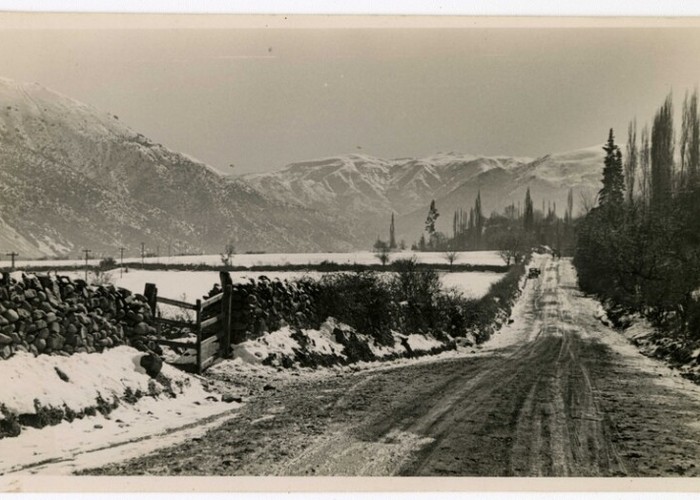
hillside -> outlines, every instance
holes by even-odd
[[[484,214],[501,210],[511,203],[523,202],[526,189],[530,188],[537,210],[542,201],[556,203],[559,214],[563,213],[569,188],[575,190],[575,204],[578,204],[578,193],[598,191],[602,170],[603,150],[597,146],[571,152],[548,155],[537,159],[504,157],[481,157],[456,153],[440,154],[421,159],[406,158],[386,160],[364,155],[351,155],[291,164],[277,172],[245,175],[241,178],[258,190],[281,202],[294,203],[340,217],[350,217],[356,234],[364,234],[364,245],[368,245],[378,235],[385,236],[391,211],[397,214],[397,237],[413,242],[420,234],[430,200],[435,199],[442,216],[438,222],[438,230],[451,231],[452,212],[460,208],[470,209],[480,189]]]
[[[239,250],[295,251],[344,250],[352,248],[352,237],[332,219],[315,211],[266,197],[246,183],[224,177],[206,165],[154,142],[124,125],[116,117],[35,84],[23,84],[0,78],[0,244],[5,251],[19,251],[23,257],[64,254],[74,255],[84,248],[92,249],[95,255],[116,253],[121,245],[127,248],[127,253],[135,254],[143,241],[148,251],[194,252],[219,252],[227,241],[234,240]]]
[[[569,186],[578,192],[597,192],[602,168],[602,150],[598,147],[537,158],[487,157],[445,152],[424,158],[380,159],[365,155],[348,155],[291,164],[276,172],[227,177],[203,163],[154,142],[121,123],[119,118],[39,86],[0,78],[0,251],[18,251],[24,258],[51,255],[77,256],[84,247],[93,250],[93,256],[117,255],[119,247],[125,247],[127,256],[138,254],[143,241],[148,252],[173,253],[217,253],[232,239],[239,251],[295,252],[340,251],[369,247],[377,236],[386,237],[390,213],[397,213],[397,237],[410,243],[419,237],[429,201],[434,198],[442,215],[437,229],[450,231],[452,210],[471,207],[480,188],[485,214],[521,200],[529,186],[538,209],[542,200],[556,203],[562,212]]]

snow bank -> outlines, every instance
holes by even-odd
[[[404,345],[405,341],[413,351],[425,352],[445,347],[444,343],[430,336],[418,334],[403,335],[397,332],[393,332],[394,341],[393,345],[380,345],[371,336],[357,332],[352,328],[339,322],[333,318],[328,318],[319,329],[304,329],[295,331],[289,327],[285,327],[252,340],[247,340],[233,346],[233,354],[238,366],[242,364],[261,364],[264,360],[276,365],[285,357],[295,359],[300,351],[308,355],[331,357],[342,363],[347,362],[346,346],[337,339],[334,332],[339,328],[346,336],[352,333],[359,343],[365,344],[375,358],[379,359],[388,357],[405,356],[408,352]]]
[[[410,346],[413,351],[429,351],[436,348],[442,347],[444,344],[435,338],[417,334],[409,334],[407,340],[407,342]]]
[[[35,400],[42,408],[51,407],[68,410],[78,414],[89,408],[95,408],[98,396],[110,403],[117,401],[117,407],[106,416],[92,410],[92,415],[41,428],[23,427],[19,436],[0,439],[0,473],[16,470],[26,465],[49,459],[65,459],[67,454],[76,454],[125,441],[144,437],[171,428],[187,424],[232,409],[233,405],[219,402],[219,397],[205,390],[199,378],[187,374],[167,365],[163,366],[161,373],[156,380],[147,375],[139,362],[143,354],[130,347],[120,346],[101,353],[80,353],[69,357],[55,356],[32,356],[23,352],[2,363],[3,383],[0,387],[0,403],[6,407],[6,413],[0,420],[8,419],[11,412],[18,415],[36,413]],[[132,396],[131,403],[124,400],[127,392]]]
[[[248,340],[233,346],[234,359],[239,359],[244,362],[254,364],[260,363],[271,356],[279,355],[293,357],[295,354],[294,349],[299,350],[303,348],[297,339],[293,338],[293,330],[289,327],[284,327],[276,331],[264,335],[256,339]],[[310,329],[305,329],[300,332],[308,339],[306,350],[311,353],[326,355],[333,355],[345,358],[342,353],[344,346],[335,340],[332,332],[339,324],[332,318],[328,318],[318,330]]]
[[[138,363],[144,354],[125,345],[99,353],[78,353],[68,357],[56,356],[43,356],[35,357],[31,354],[19,352],[12,358],[2,363],[4,382],[0,387],[0,402],[15,413],[33,413],[35,398],[44,406],[62,407],[65,405],[76,411],[94,405],[98,394],[106,399],[112,396],[122,397],[127,387],[144,392],[148,392],[148,384],[152,380]],[[179,371],[163,367],[175,382],[185,382]],[[67,376],[68,381],[63,380],[59,375],[59,371]]]

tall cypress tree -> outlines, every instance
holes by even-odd
[[[534,209],[529,187],[528,187],[526,192],[524,210],[523,224],[526,232],[532,232],[534,228]]]
[[[397,247],[395,236],[395,224],[394,213],[392,212],[391,216],[389,242],[389,248],[392,249],[398,248]]]
[[[483,231],[484,222],[483,217],[481,202],[480,190],[479,189],[475,203],[474,209],[475,229],[475,245],[477,250],[481,248],[481,239]]]

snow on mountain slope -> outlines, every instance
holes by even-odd
[[[574,151],[549,155],[537,159],[508,157],[484,157],[458,153],[442,153],[420,159],[407,158],[384,160],[365,155],[350,155],[292,164],[276,172],[247,175],[242,179],[266,194],[286,203],[294,203],[348,219],[348,227],[356,227],[356,234],[365,234],[365,247],[377,236],[386,237],[391,211],[397,213],[397,237],[412,241],[420,235],[429,203],[434,199],[443,216],[438,221],[438,230],[449,231],[452,212],[461,208],[468,209],[473,206],[477,193],[481,191],[483,212],[501,211],[508,204],[523,202],[526,189],[530,188],[537,209],[538,202],[555,203],[562,214],[570,187],[577,192],[598,190],[602,171],[603,150],[598,146]]]
[[[509,171],[522,165],[522,160],[510,158],[486,158],[450,153],[436,155],[421,159],[403,159],[385,160],[363,155],[351,155],[291,164],[278,172],[244,175],[242,179],[276,199],[290,203],[297,203],[318,209],[344,212],[354,208],[362,212],[374,214],[396,212],[400,214],[409,212],[422,206],[432,198],[445,194],[455,187],[493,169]]]
[[[297,205],[292,207],[263,195],[248,184],[223,176],[203,163],[172,151],[123,125],[118,118],[38,85],[0,79],[0,218],[14,236],[1,240],[5,248],[22,252],[23,257],[75,252],[83,248],[93,249],[93,255],[114,254],[121,245],[127,247],[127,254],[137,252],[142,241],[150,252],[171,247],[173,252],[220,252],[227,241],[234,240],[239,251],[260,249],[283,251],[346,250],[353,248],[353,234],[342,228],[333,218]]]
[[[205,164],[152,141],[121,123],[118,117],[35,84],[24,84],[0,77],[0,238],[3,249],[21,252],[23,258],[54,254],[75,255],[83,248],[90,248],[95,256],[114,254],[123,245],[132,256],[144,241],[147,252],[159,251],[219,253],[228,241],[235,240],[238,251],[259,250],[270,252],[336,251],[368,248],[377,236],[387,237],[390,213],[397,213],[397,238],[412,242],[419,237],[430,200],[435,199],[442,216],[438,221],[438,230],[449,231],[452,210],[471,207],[480,189],[485,214],[523,199],[526,187],[530,187],[538,209],[541,198],[555,203],[563,209],[568,189],[597,191],[600,182],[603,151],[598,147],[537,158],[487,157],[449,152],[422,158],[381,159],[357,154],[294,163],[277,172],[247,175],[240,178],[222,175]]]

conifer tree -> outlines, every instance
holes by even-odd
[[[436,231],[435,226],[438,216],[439,218],[439,213],[436,208],[435,201],[431,199],[428,215],[426,219],[425,226],[426,231],[431,237]]]
[[[624,199],[624,178],[621,153],[618,147],[615,143],[613,129],[610,129],[608,141],[602,149],[607,153],[604,160],[603,177],[603,186],[598,195],[599,203],[601,208],[616,210],[622,207]]]

